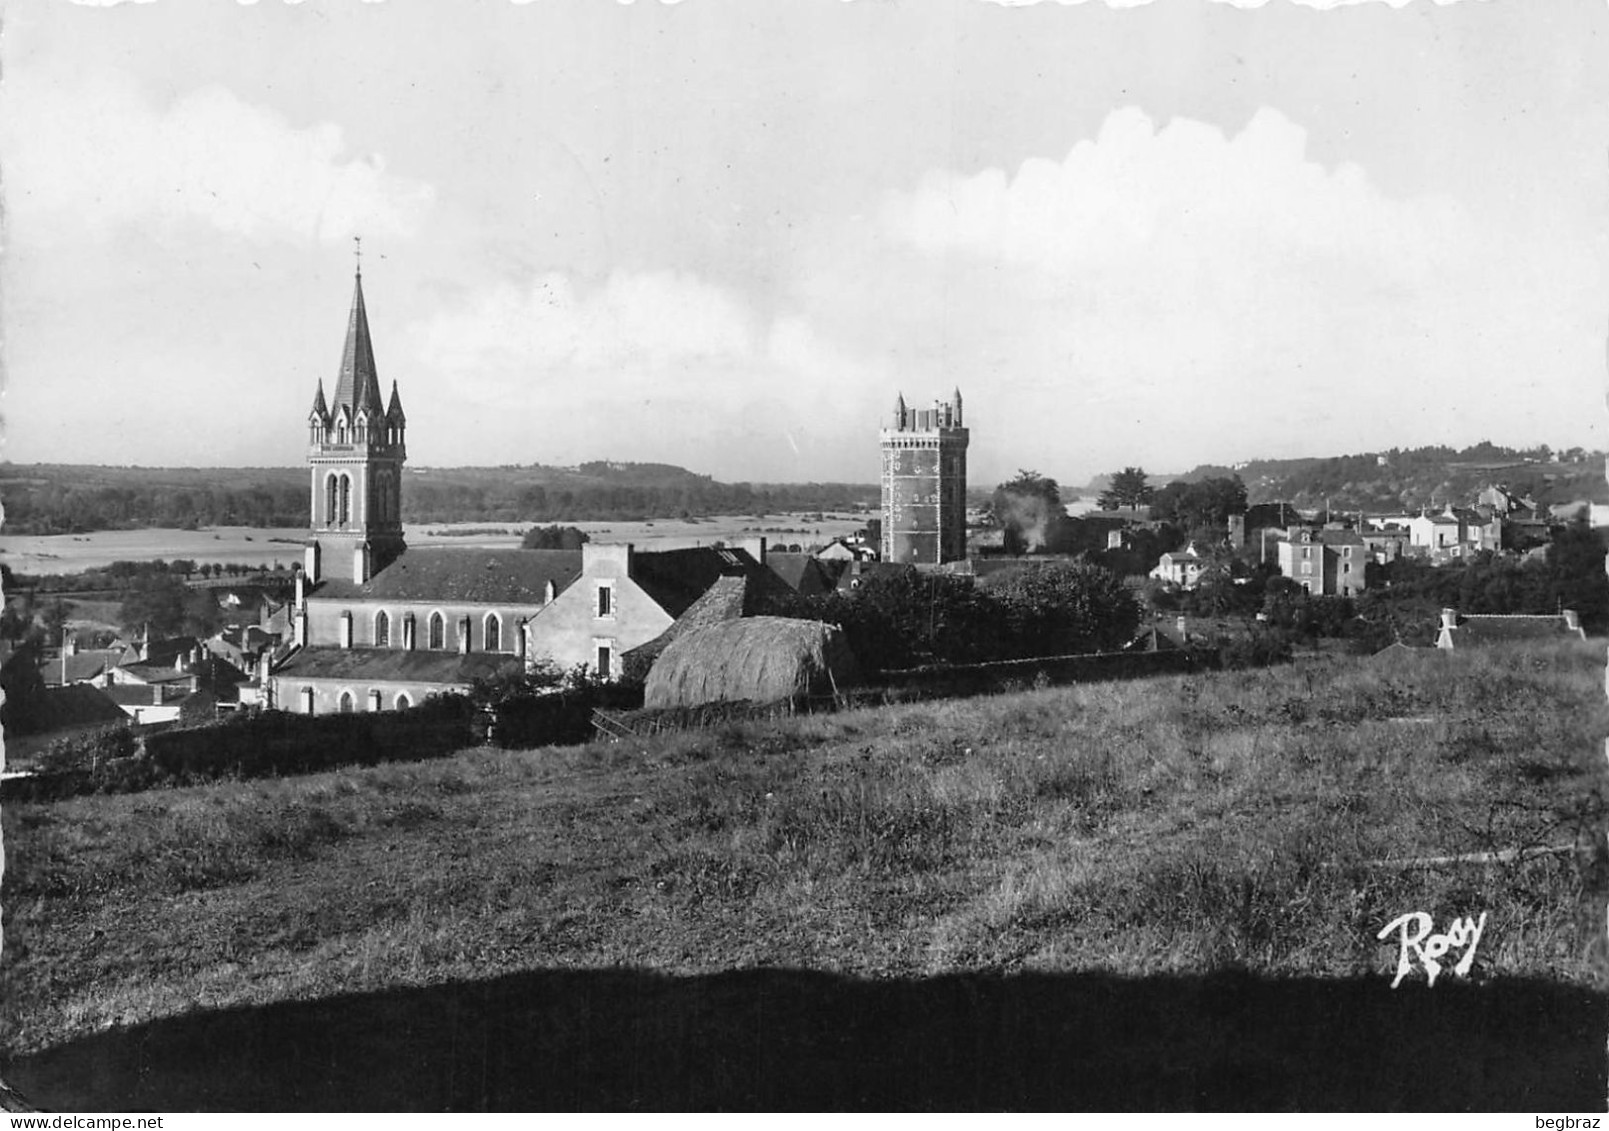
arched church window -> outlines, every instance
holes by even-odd
[[[354,697],[350,691],[343,691],[340,696],[339,703],[339,711],[342,713],[353,713],[354,709]]]
[[[374,630],[374,643],[376,647],[389,647],[389,617],[386,611],[382,610],[375,615]]]
[[[332,473],[326,476],[326,504],[324,514],[325,525],[333,525],[337,520],[338,493],[337,476]]]
[[[496,652],[501,651],[501,626],[500,619],[496,613],[491,613],[486,616],[484,632],[484,650],[488,652]]]
[[[344,526],[350,522],[351,499],[351,477],[343,474],[340,478],[339,495],[339,511],[338,524]]]
[[[412,706],[410,698],[406,693],[398,693],[395,700],[395,708],[398,710],[406,710]]]
[[[434,650],[444,649],[444,619],[441,613],[435,612],[430,616],[428,631],[428,648]]]

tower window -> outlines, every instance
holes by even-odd
[[[343,474],[340,478],[339,491],[339,507],[338,524],[344,526],[350,523],[351,508],[351,477]]]
[[[331,474],[326,477],[326,503],[324,515],[326,525],[333,525],[337,520],[338,495],[337,476]]]

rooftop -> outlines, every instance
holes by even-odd
[[[486,678],[522,667],[520,658],[510,654],[498,653],[385,649],[318,647],[306,647],[293,654],[273,671],[276,676],[288,679],[342,679],[357,682],[401,682],[466,685],[478,678]]]
[[[355,584],[350,579],[332,578],[320,582],[309,595],[316,599],[423,601],[447,603],[542,605],[549,581],[559,593],[581,574],[581,551],[498,549],[446,549],[410,549],[363,585]]]

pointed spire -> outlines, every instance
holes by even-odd
[[[345,405],[357,412],[365,409],[378,414],[382,401],[361,283],[361,273],[355,276],[354,293],[337,386],[330,409],[335,410]]]
[[[394,379],[386,415],[387,421],[398,424],[405,424],[406,418],[400,400],[397,384]]]
[[[322,420],[328,420],[329,412],[322,384],[321,377],[318,382],[316,394],[311,411],[311,415]]]

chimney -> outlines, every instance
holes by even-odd
[[[543,605],[550,603],[556,598],[556,587],[551,577],[546,583],[544,588]]]
[[[355,550],[353,556],[353,582],[359,585],[363,584],[369,579],[370,549],[368,542],[363,542]]]
[[[293,622],[293,642],[298,647],[304,647],[309,644],[308,633],[308,616],[305,606],[298,606]]]
[[[162,705],[165,695],[165,686],[161,683],[152,684],[152,701],[153,705]]]
[[[64,631],[64,643],[63,647],[65,655],[76,655],[78,652],[78,644],[76,633],[69,630]]]
[[[304,573],[309,583],[316,583],[320,580],[321,560],[321,547],[317,540],[310,540],[305,544],[304,555]],[[300,605],[303,592],[298,587],[297,600]]]
[[[294,596],[293,609],[301,609],[305,604],[307,573],[303,571],[297,571],[295,575]]]
[[[750,554],[759,564],[765,565],[769,540],[764,536],[745,538],[738,546]]]
[[[1441,611],[1441,621],[1440,628],[1444,631],[1449,631],[1456,628],[1458,615],[1455,609],[1449,608],[1443,608]]]
[[[1581,628],[1578,612],[1573,609],[1562,609],[1561,613],[1566,629],[1573,633],[1581,631]]]

